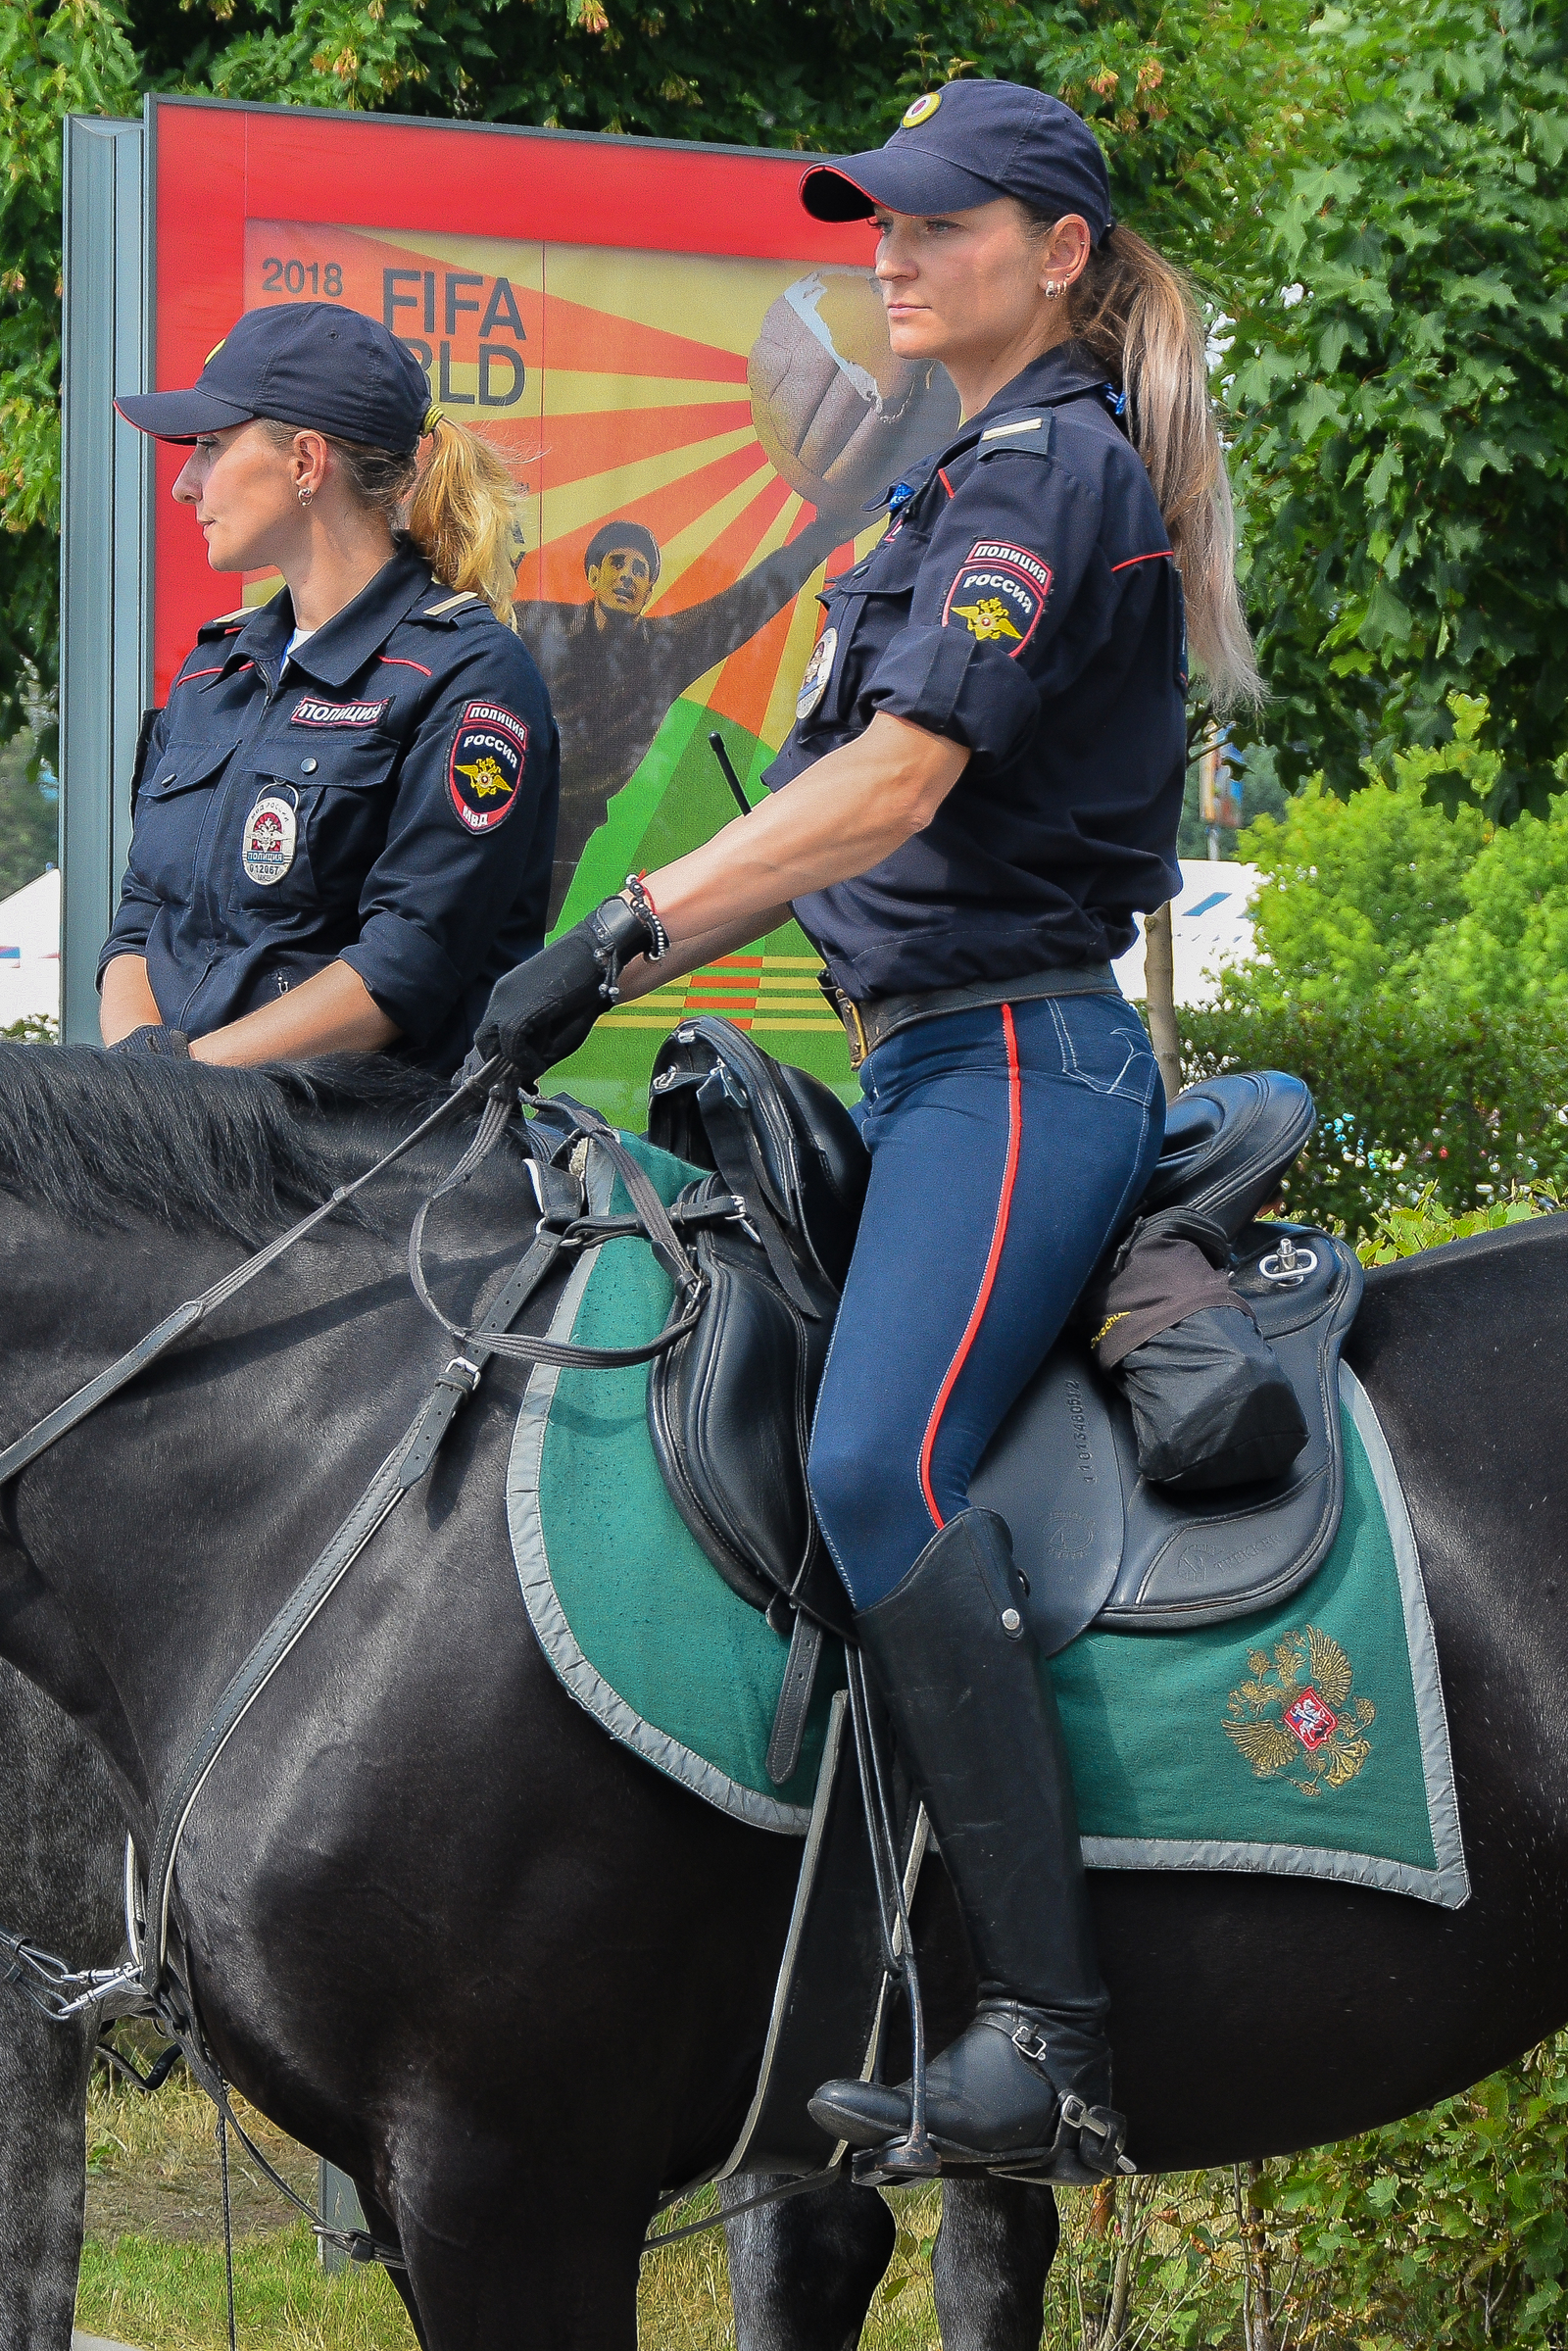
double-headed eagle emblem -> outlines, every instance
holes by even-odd
[[[972,635],[983,642],[1007,637],[1021,642],[1021,633],[1013,623],[1003,601],[996,597],[990,597],[973,604],[952,608],[955,616],[963,619]]]
[[[1272,1657],[1259,1648],[1249,1652],[1250,1676],[1230,1693],[1223,1729],[1259,1779],[1270,1779],[1289,1769],[1295,1786],[1311,1798],[1343,1787],[1357,1775],[1373,1751],[1366,1734],[1377,1712],[1370,1698],[1352,1695],[1353,1668],[1343,1646],[1311,1625],[1285,1636],[1275,1644]]]
[[[511,790],[510,781],[492,757],[486,756],[472,764],[457,767],[457,773],[466,777],[475,796],[484,798]]]

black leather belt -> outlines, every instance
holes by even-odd
[[[852,1069],[858,1070],[882,1042],[899,1031],[922,1021],[990,1004],[1078,994],[1121,995],[1111,964],[1105,962],[1041,970],[999,980],[980,980],[955,988],[854,1002],[823,973],[818,983],[845,1025]]]

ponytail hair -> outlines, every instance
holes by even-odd
[[[1263,690],[1235,577],[1235,521],[1225,456],[1210,406],[1203,323],[1190,282],[1144,238],[1118,223],[1104,235],[1069,291],[1069,324],[1074,337],[1089,348],[1126,393],[1129,434],[1149,473],[1182,576],[1192,653],[1205,675],[1212,707],[1218,711],[1262,702]],[[1029,209],[1029,233],[1043,235],[1054,222]]]
[[[516,487],[501,454],[480,433],[432,410],[434,449],[421,472],[416,454],[392,452],[322,433],[344,472],[358,503],[380,514],[395,539],[414,546],[429,563],[437,583],[475,592],[488,603],[498,618],[511,627],[519,539]],[[286,451],[300,427],[267,418],[268,429],[277,447]]]
[[[472,590],[487,601],[499,619],[511,625],[519,547],[516,486],[502,456],[492,443],[468,426],[436,414],[433,426],[434,450],[416,482],[405,524],[406,532],[430,564],[436,578],[458,590]]]

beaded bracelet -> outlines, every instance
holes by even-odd
[[[645,876],[642,871],[626,876],[624,891],[634,910],[647,926],[652,943],[644,952],[646,960],[655,961],[662,959],[668,950],[670,942],[666,931],[660,918],[645,885]]]

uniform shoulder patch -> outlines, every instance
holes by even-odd
[[[983,540],[975,542],[950,587],[942,614],[942,625],[961,624],[979,642],[1000,644],[1012,659],[1020,655],[1034,633],[1051,589],[1053,574],[1050,565],[1032,552],[1004,543]]]
[[[480,601],[476,591],[461,591],[450,595],[442,601],[424,609],[418,616],[422,618],[440,617],[458,609]]]
[[[493,832],[511,811],[525,771],[529,733],[526,723],[506,708],[475,700],[465,707],[458,722],[449,759],[447,785],[450,803],[465,830],[475,835]]]

